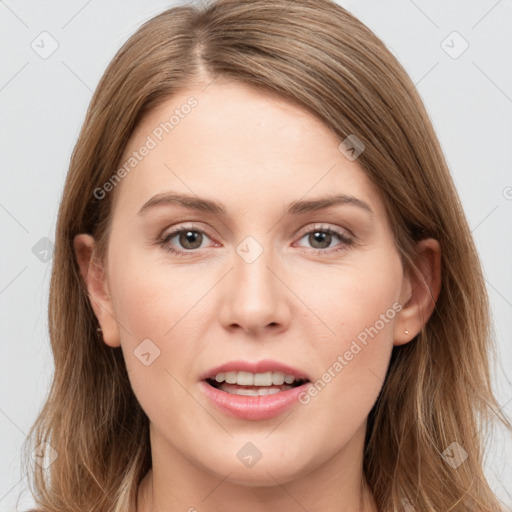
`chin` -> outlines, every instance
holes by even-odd
[[[236,459],[232,464],[223,463],[221,467],[210,468],[209,472],[221,479],[233,484],[249,487],[267,487],[290,482],[307,475],[311,470],[311,465],[305,462],[302,464],[297,461],[297,459],[291,460],[281,457],[267,457],[264,462],[263,457],[251,467],[246,467]]]

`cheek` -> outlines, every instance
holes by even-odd
[[[346,350],[352,340],[358,337],[363,344],[366,340],[387,338],[392,329],[401,288],[401,263],[391,252],[377,255],[364,255],[342,266],[321,268],[313,273],[302,272],[300,277],[294,279],[294,291],[307,307],[304,311],[304,321],[309,323],[310,327],[317,326],[317,330],[322,332],[323,341],[338,351]],[[379,264],[379,260],[385,260],[385,265]],[[326,354],[333,355],[329,349]]]
[[[193,364],[200,349],[198,344],[201,337],[198,332],[201,328],[201,315],[197,314],[201,307],[198,302],[212,286],[190,278],[190,269],[186,270],[168,266],[149,265],[140,257],[126,249],[123,258],[118,258],[119,264],[114,266],[110,274],[109,283],[115,292],[112,296],[115,315],[119,325],[123,353],[133,390],[148,416],[160,415],[162,411],[162,402],[176,403],[187,398],[182,386],[189,387],[194,372]]]
[[[308,395],[303,397],[303,403],[324,418],[327,410],[333,420],[349,430],[361,424],[375,403],[384,381],[393,345],[394,325],[396,316],[401,307],[398,301],[401,283],[401,263],[388,255],[386,269],[375,265],[363,265],[337,272],[334,280],[325,276],[317,276],[313,292],[308,294],[308,304],[323,322],[323,331],[328,333],[316,347],[323,368],[315,375],[316,380]]]
[[[148,256],[148,249],[124,247],[122,259],[119,254],[116,260],[120,262],[112,268],[110,281],[115,294],[112,296],[116,318],[127,328],[120,333],[124,342],[136,343],[141,338],[151,338],[163,343],[183,331],[183,326],[192,317],[197,317],[194,309],[212,286],[214,282],[214,276],[199,279],[192,266],[184,264],[182,267],[165,261],[165,251],[160,255],[155,252],[162,249],[154,249],[156,257]]]

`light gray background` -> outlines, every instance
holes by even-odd
[[[20,494],[19,510],[33,503],[25,490],[27,477],[20,470],[20,447],[48,391],[53,367],[47,331],[47,300],[51,261],[43,262],[31,250],[43,236],[53,240],[58,205],[68,162],[94,88],[106,67],[120,46],[144,21],[176,3],[168,2],[73,0],[48,2],[0,0],[0,49],[1,55],[0,98],[2,122],[0,126],[1,162],[0,219],[2,238],[0,285],[2,356],[0,360],[0,511],[14,511]],[[512,363],[512,169],[512,35],[512,2],[508,0],[457,1],[395,0],[349,0],[340,2],[378,34],[405,67],[422,96],[438,134],[463,203],[483,264],[494,316],[499,354],[498,369],[493,374],[496,392],[503,410],[512,416],[512,389],[510,378]],[[493,489],[508,506],[512,505],[512,440],[502,429],[491,438],[486,471]],[[39,35],[46,30],[59,45],[53,54],[44,60],[30,45],[51,49],[51,38]],[[470,45],[458,58],[453,58],[464,42],[451,32],[457,31]]]

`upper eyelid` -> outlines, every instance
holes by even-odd
[[[320,231],[325,230],[333,231],[337,233],[341,232],[342,235],[345,231],[350,237],[354,237],[354,235],[349,229],[338,226],[334,226],[326,224],[321,223],[317,223],[311,226],[307,226],[299,231],[301,233],[306,234],[310,232],[315,230],[315,229]]]
[[[173,236],[183,231],[189,230],[192,231],[196,231],[207,234],[210,238],[214,238],[208,233],[210,232],[206,229],[198,227],[200,226],[189,225],[184,225],[177,225],[177,227],[171,228],[169,232],[164,231],[161,236],[162,239],[166,239],[172,235]]]

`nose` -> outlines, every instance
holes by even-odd
[[[246,260],[237,253],[234,254],[232,271],[224,278],[223,303],[220,318],[223,327],[229,330],[241,329],[252,335],[267,335],[271,332],[275,334],[288,328],[291,316],[290,305],[291,293],[285,282],[284,277],[272,258],[269,250],[265,249],[254,261]]]

